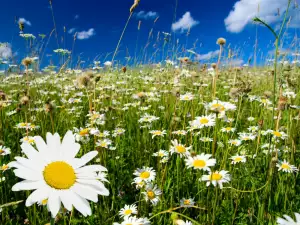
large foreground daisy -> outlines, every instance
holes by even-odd
[[[29,190],[36,190],[29,195],[26,201],[27,207],[39,202],[47,201],[47,207],[54,218],[57,214],[62,204],[67,210],[71,211],[73,206],[81,213],[85,216],[92,214],[90,206],[87,200],[90,200],[94,202],[98,202],[98,195],[108,196],[109,192],[101,181],[97,178],[97,172],[108,171],[102,165],[92,165],[84,166],[98,154],[97,151],[92,151],[79,158],[74,158],[80,149],[80,145],[75,142],[75,138],[71,131],[68,131],[61,142],[60,137],[56,132],[54,135],[47,133],[46,138],[46,144],[40,136],[36,136],[35,139],[37,150],[28,143],[23,143],[21,147],[27,158],[19,157],[15,157],[16,161],[11,162],[9,166],[15,168],[14,172],[16,176],[25,180],[15,184],[12,188],[13,191]]]

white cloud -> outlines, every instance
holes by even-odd
[[[79,15],[77,15],[79,14],[75,15],[74,20],[75,20],[79,19]]]
[[[278,8],[282,14],[286,10],[287,6],[287,0],[240,0],[236,2],[233,9],[225,20],[226,29],[231,32],[235,33],[239,33],[244,29],[247,24],[251,23],[253,18],[257,16],[264,21],[270,24],[279,21],[281,17],[277,15],[278,13]]]
[[[81,40],[88,39],[93,36],[95,35],[95,31],[94,28],[92,28],[87,31],[78,32],[77,34],[77,38]]]
[[[199,61],[200,60],[208,60],[210,59],[218,56],[220,51],[218,50],[214,51],[211,51],[205,54],[198,54],[195,58],[195,60]]]
[[[146,19],[144,20],[151,19],[156,19],[158,17],[158,13],[156,12],[151,11],[147,12],[143,11],[141,11],[136,14],[136,18],[141,19]]]
[[[237,66],[241,66],[244,62],[244,60],[240,59],[234,59],[230,61],[229,60],[228,65]]]
[[[191,16],[190,12],[186,12],[178,21],[172,24],[172,30],[174,31],[181,30],[182,33],[185,30],[187,30],[199,24],[199,21],[195,21]]]
[[[68,30],[68,32],[69,34],[73,34],[76,30],[76,28],[72,28]]]
[[[12,50],[10,45],[6,43],[0,43],[0,58],[5,59],[11,58],[12,56]]]
[[[18,22],[21,23],[25,24],[29,26],[31,26],[31,22],[27,20],[24,18],[19,18]]]

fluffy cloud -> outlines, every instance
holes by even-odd
[[[172,30],[174,31],[181,30],[182,33],[185,30],[187,30],[199,24],[199,21],[195,21],[191,16],[190,12],[186,12],[178,21],[172,24]]]
[[[151,11],[147,12],[143,11],[141,11],[136,14],[136,18],[141,19],[146,19],[144,20],[151,19],[156,19],[158,17],[158,13],[156,12]]]
[[[205,54],[201,54],[200,56],[200,54],[195,57],[195,60],[199,61],[200,60],[208,60],[210,59],[218,56],[220,51],[218,50],[214,51],[211,51]]]
[[[21,23],[25,24],[29,26],[31,26],[31,22],[27,20],[24,18],[19,18],[18,22]]]
[[[12,50],[10,45],[6,43],[0,43],[0,58],[5,59],[11,58],[12,56]]]
[[[77,38],[81,40],[88,39],[93,36],[95,35],[95,31],[94,28],[92,28],[87,31],[78,32],[77,34]]]
[[[257,16],[263,20],[268,23],[272,23],[276,22],[280,20],[280,16],[277,15],[279,8],[281,12],[286,11],[287,5],[287,0],[240,0],[236,2],[233,9],[225,20],[226,29],[231,32],[236,33],[240,32],[244,29],[247,24],[251,23],[253,18]]]

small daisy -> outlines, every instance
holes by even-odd
[[[173,131],[172,134],[180,135],[185,136],[187,133],[187,131],[183,130],[179,130],[177,131]]]
[[[211,171],[209,175],[203,175],[201,179],[203,181],[207,181],[206,186],[208,186],[212,183],[215,187],[218,184],[221,189],[223,188],[223,183],[226,183],[230,181],[231,179],[229,173],[228,175],[228,171],[222,170],[220,171],[212,172]]]
[[[108,149],[109,147],[112,143],[113,142],[109,139],[105,139],[97,141],[96,146]]]
[[[204,127],[211,127],[215,125],[215,115],[211,114],[207,116],[196,117],[195,120],[194,120],[190,122],[190,126],[193,128],[200,129]]]
[[[254,140],[256,137],[256,135],[252,133],[239,133],[239,139],[243,141],[247,141]]]
[[[159,136],[163,137],[166,133],[166,131],[164,130],[160,131],[162,130],[152,130],[151,132],[150,130],[150,134],[152,134],[152,139],[157,136]]]
[[[152,184],[148,184],[145,189],[145,190],[146,191],[141,193],[144,194],[145,198],[146,201],[150,201],[153,205],[158,205],[156,204],[160,201],[160,197],[159,197],[162,193],[160,189],[158,189],[156,185],[154,187]]]
[[[119,215],[122,217],[131,216],[133,214],[137,214],[138,212],[137,210],[137,206],[134,204],[130,205],[124,205],[126,206],[119,211]]]
[[[232,139],[227,142],[230,144],[236,146],[240,146],[242,142],[241,140],[236,139]]]
[[[229,132],[234,132],[236,129],[237,128],[229,127],[225,127],[221,129],[222,132],[231,133]]]
[[[193,198],[190,198],[186,199],[184,198],[180,200],[180,206],[183,207],[189,207],[194,206],[195,202]]]
[[[135,179],[134,177],[134,182],[137,183],[141,182],[142,181],[146,182],[146,183],[150,182],[154,180],[156,176],[156,174],[155,169],[154,171],[152,167],[143,167],[142,169],[138,169],[133,173],[136,177]]]
[[[4,172],[9,169],[10,169],[10,166],[8,164],[4,164],[0,167],[0,171],[1,170]]]
[[[172,145],[170,150],[171,154],[175,153],[179,154],[180,157],[184,156],[185,157],[189,156],[190,154],[189,150],[193,147],[189,146],[191,147],[185,147],[185,145],[179,144],[177,140],[176,139],[172,141],[171,140]]]
[[[201,155],[193,156],[195,157],[190,157],[190,156],[186,159],[185,160],[187,167],[190,168],[198,169],[206,171],[210,171],[210,168],[208,167],[212,167],[215,166],[216,162],[216,159],[210,158],[213,155],[209,154],[206,154],[202,153]]]
[[[192,222],[188,221],[184,221],[180,219],[176,219],[175,221],[175,225],[193,225]]]
[[[280,168],[277,170],[289,173],[296,172],[298,171],[297,167],[296,167],[293,165],[292,165],[285,160],[284,161],[276,164],[276,167]]]
[[[6,146],[1,146],[0,144],[0,156],[9,155],[11,152],[10,148],[4,147]]]
[[[246,156],[240,155],[242,156],[239,155],[235,155],[237,156],[233,156],[229,159],[233,159],[232,160],[231,164],[236,164],[241,162],[244,163],[246,162]]]
[[[23,143],[28,143],[32,145],[34,145],[35,144],[34,139],[34,137],[30,136],[27,136],[23,137],[20,141]]]
[[[153,156],[160,157],[161,158],[168,157],[169,156],[169,152],[165,150],[159,150],[158,152],[154,153],[153,152]]]
[[[180,96],[180,100],[183,101],[190,101],[194,99],[194,95],[190,93],[186,93],[186,94]]]

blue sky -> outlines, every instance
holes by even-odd
[[[247,60],[252,55],[255,42],[256,26],[251,23],[251,18],[257,14],[259,4],[259,12],[261,17],[276,27],[282,19],[282,15],[286,7],[287,0],[242,0],[211,1],[197,0],[178,0],[176,16],[176,21],[174,21],[174,14],[176,0],[142,0],[130,22],[121,45],[117,59],[121,60],[127,55],[134,56],[138,37],[138,49],[144,47],[147,42],[149,31],[153,28],[153,38],[148,47],[149,55],[156,50],[153,46],[158,32],[165,32],[172,33],[172,38],[178,39],[180,43],[188,49],[192,48],[194,42],[198,40],[195,50],[201,60],[206,59],[218,49],[216,42],[217,38],[222,37],[227,38],[227,46],[239,49],[239,55],[236,59],[240,63]],[[60,48],[72,49],[74,32],[78,32],[73,54],[75,59],[80,55],[82,60],[86,61],[86,65],[94,60],[96,56],[100,56],[100,61],[112,59],[110,54],[105,60],[104,56],[108,53],[113,52],[129,14],[129,9],[134,0],[117,0],[113,1],[93,0],[52,0],[59,41]],[[10,0],[1,2],[0,27],[0,42],[9,42],[16,59],[20,60],[28,54],[24,39],[19,36],[19,29],[14,19],[22,18],[25,23],[24,33],[30,33],[36,36],[43,34],[49,35],[53,28],[53,22],[48,0]],[[258,26],[259,51],[266,53],[272,49],[271,43],[272,37],[266,29]],[[53,50],[57,48],[55,35],[52,35],[46,50],[47,57],[44,57],[43,65],[48,64],[51,58],[55,63]],[[297,32],[298,24],[298,9],[293,9],[289,16],[292,16],[289,33],[290,38]],[[190,33],[187,41],[186,35],[188,26],[191,26]],[[136,30],[140,19],[142,22],[140,31]],[[153,20],[159,16],[158,20],[153,27]],[[178,22],[173,27],[178,29],[172,30],[173,22]],[[158,44],[162,47],[163,39]],[[73,28],[72,34],[67,33]],[[64,26],[67,31],[64,35]],[[61,39],[65,36],[64,41]]]

